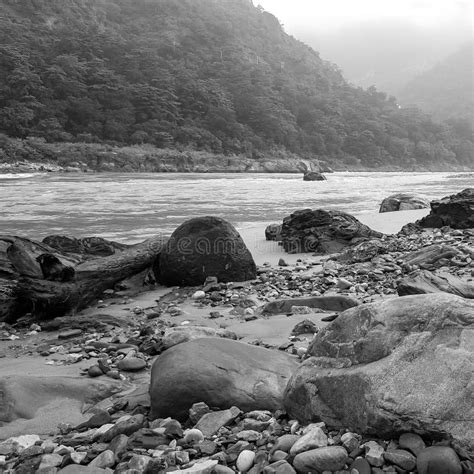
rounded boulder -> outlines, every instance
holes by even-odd
[[[153,269],[157,280],[164,285],[195,286],[203,284],[208,276],[216,277],[219,282],[246,281],[256,278],[256,266],[252,256],[240,235],[232,225],[221,218],[206,216],[191,219],[185,222],[174,231],[161,253]]]
[[[282,399],[285,386],[298,364],[296,359],[284,353],[246,344],[229,339],[215,338],[201,338],[177,345],[167,350],[156,359],[152,367],[150,389],[151,411],[152,418],[171,416],[177,419],[185,419],[188,415],[188,411],[194,403],[204,402],[209,406],[224,409],[236,406],[245,411],[250,411],[259,409],[274,410],[282,407]]]

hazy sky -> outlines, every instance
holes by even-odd
[[[472,31],[473,17],[473,0],[254,0],[254,4],[259,4],[266,10],[277,16],[284,25],[288,32],[294,34],[300,28],[315,28],[330,31],[356,23],[364,23],[368,21],[403,20],[420,27],[439,27],[445,25],[466,27],[470,26]]]
[[[429,68],[459,48],[461,44],[473,39],[474,0],[253,0],[255,5],[260,5],[279,19],[287,33],[308,44],[321,53],[321,57],[339,65],[347,79],[354,83],[366,87],[374,83],[379,89],[396,92],[410,79],[422,71]]]

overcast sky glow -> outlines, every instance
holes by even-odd
[[[322,58],[332,61],[341,67],[346,78],[359,85],[375,84],[386,90],[394,90],[416,74],[430,67],[454,52],[464,43],[473,39],[474,0],[253,0],[255,5],[260,5],[279,19],[287,33],[308,44],[321,53]]]
[[[470,23],[472,30],[474,1],[470,0],[254,0],[254,4],[260,4],[263,8],[276,16],[285,26],[289,33],[294,34],[295,28],[311,26],[319,29],[332,30],[355,23],[390,19],[407,21],[422,27],[432,27],[448,23],[459,22],[465,25]]]

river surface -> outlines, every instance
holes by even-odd
[[[362,173],[327,173],[327,181],[304,182],[300,174],[152,174],[124,174],[108,173],[0,175],[0,233],[19,235],[39,240],[47,235],[56,234],[84,237],[94,235],[126,243],[135,243],[158,233],[168,235],[185,220],[195,216],[212,215],[223,217],[241,229],[257,223],[279,222],[293,211],[304,208],[338,209],[357,215],[377,212],[382,199],[396,192],[412,193],[432,200],[452,194],[474,185],[474,173]]]

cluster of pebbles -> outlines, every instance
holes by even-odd
[[[423,474],[460,474],[472,472],[473,463],[462,453],[457,453],[447,441],[427,444],[418,434],[404,433],[392,440],[373,439],[345,430],[330,430],[321,422],[304,426],[289,418],[284,411],[273,412],[258,410],[245,413],[235,407],[229,409],[212,411],[205,403],[195,403],[189,411],[189,417],[183,424],[172,418],[149,420],[147,407],[137,406],[129,411],[126,403],[118,402],[106,410],[98,411],[87,421],[75,427],[65,424],[59,426],[56,434],[44,439],[36,435],[26,435],[8,439],[0,444],[0,473],[5,474],[44,474],[107,473],[126,474],[178,472],[200,474],[252,473],[285,474],[295,473],[350,474],[416,473]]]

